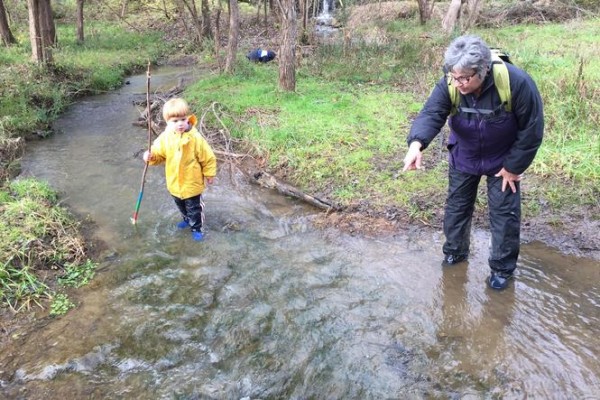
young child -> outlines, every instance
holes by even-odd
[[[196,117],[192,114],[186,101],[180,98],[173,98],[165,103],[163,107],[163,116],[168,126],[157,138],[151,146],[150,152],[146,151],[142,158],[151,165],[165,164],[165,172],[167,187],[183,217],[182,221],[177,224],[178,228],[182,229],[190,226],[193,240],[200,241],[203,237],[202,228],[204,220],[202,194],[205,188],[205,181],[211,185],[216,174],[216,158],[210,146],[196,128]]]

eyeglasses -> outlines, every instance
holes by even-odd
[[[456,77],[449,73],[448,74],[450,78],[451,79],[461,85],[469,83],[472,77],[473,78],[477,73],[477,71],[475,71],[472,75],[468,76],[462,76]]]

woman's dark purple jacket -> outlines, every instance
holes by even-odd
[[[461,172],[477,175],[494,175],[503,167],[508,171],[515,174],[522,174],[531,164],[542,141],[544,126],[542,99],[536,85],[527,73],[511,64],[507,63],[512,99],[512,112],[506,112],[494,83],[493,74],[489,73],[484,80],[480,96],[476,99],[472,94],[460,95],[461,104],[458,113],[451,116],[448,121],[451,132],[448,140],[449,158],[450,164]],[[441,130],[450,115],[452,106],[448,89],[447,78],[443,77],[436,85],[421,111],[413,123],[407,140],[409,144],[414,141],[420,142],[423,151]],[[464,113],[461,108],[469,111]]]

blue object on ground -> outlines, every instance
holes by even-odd
[[[184,220],[177,223],[177,228],[182,229],[189,227],[189,225],[187,221]]]
[[[270,50],[266,50],[258,48],[253,50],[252,50],[245,56],[249,59],[248,60],[256,62],[266,63],[275,59],[276,55],[276,53]]]
[[[197,241],[201,241],[203,240],[203,236],[202,232],[194,232],[196,231],[192,232],[192,236],[193,240]]]

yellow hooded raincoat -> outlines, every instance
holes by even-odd
[[[151,148],[152,157],[149,165],[157,165],[165,163],[165,172],[167,188],[172,195],[181,199],[186,199],[200,194],[205,190],[204,177],[216,177],[216,158],[210,146],[194,126],[188,131],[180,134],[171,129],[165,130],[154,142]]]

